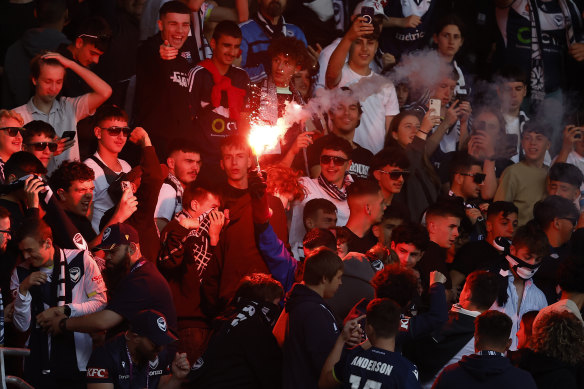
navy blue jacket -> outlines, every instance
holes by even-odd
[[[316,389],[322,368],[327,357],[335,343],[340,332],[333,314],[321,296],[303,284],[295,284],[288,295],[285,306],[285,310],[280,317],[274,330],[277,338],[276,332],[281,333],[282,327],[278,332],[278,326],[286,326],[283,348],[283,388],[291,388]]]
[[[533,379],[529,373],[516,367],[512,366],[510,360],[502,356],[480,355],[474,354],[465,356],[458,363],[447,366],[438,377],[432,388],[437,389],[446,388],[451,389],[455,389],[459,388],[464,389],[470,388],[477,389],[483,388],[512,389],[518,388],[525,389],[536,389],[536,385]]]

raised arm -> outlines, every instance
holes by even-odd
[[[373,25],[366,23],[364,17],[357,17],[350,28],[340,41],[339,44],[330,57],[326,72],[325,81],[326,79],[326,87],[330,89],[335,88],[340,82],[342,73],[342,69],[346,61],[347,55],[354,40],[362,36],[373,33],[374,29]]]
[[[112,94],[112,88],[102,79],[89,69],[84,67],[76,62],[68,59],[64,57],[60,54],[51,52],[44,55],[44,59],[52,58],[58,60],[65,68],[69,68],[85,81],[92,90],[92,92],[88,93],[88,106],[89,112],[92,112],[105,102]]]

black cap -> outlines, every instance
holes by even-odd
[[[158,346],[164,346],[179,339],[169,330],[165,316],[161,313],[157,311],[149,309],[150,310],[143,310],[134,316],[130,322],[130,330],[140,336],[146,337]]]

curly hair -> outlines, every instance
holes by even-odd
[[[87,181],[95,179],[94,171],[86,165],[78,161],[64,161],[51,175],[48,181],[49,185],[55,193],[58,189],[62,189],[68,191],[74,181]]]
[[[281,54],[288,56],[293,60],[302,68],[306,68],[308,61],[308,55],[306,47],[302,41],[292,37],[280,37],[272,40],[268,50],[269,59],[272,59]]]
[[[552,312],[544,314],[542,318],[535,323],[533,330],[532,347],[534,351],[556,359],[567,364],[574,365],[584,361],[584,326],[571,312],[565,311],[559,312]]]
[[[396,263],[385,267],[374,276],[370,283],[375,290],[375,298],[388,298],[392,299],[398,303],[403,310],[413,298],[417,292],[418,279],[411,269],[405,268]]]
[[[295,200],[302,201],[305,196],[305,189],[299,181],[300,172],[296,172],[290,168],[279,166],[272,166],[267,169],[267,177],[266,181],[267,187],[267,192],[273,195],[277,194],[292,194],[294,199]]]
[[[3,109],[0,109],[0,121],[9,119],[13,119],[19,122],[21,126],[24,125],[24,121],[21,115],[15,111]]]

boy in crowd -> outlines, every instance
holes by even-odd
[[[448,314],[449,320],[438,330],[409,344],[404,353],[410,360],[417,364],[420,370],[420,380],[424,388],[430,388],[436,378],[444,367],[458,361],[465,355],[474,354],[474,324],[476,317],[490,308],[497,298],[498,290],[498,280],[495,274],[485,271],[475,271],[469,275],[458,303],[454,304]]]
[[[211,179],[216,179],[224,175],[220,168],[220,140],[227,136],[238,133],[241,115],[245,105],[249,87],[249,77],[245,71],[231,64],[240,56],[241,31],[235,22],[229,21],[223,21],[215,26],[210,45],[213,50],[213,58],[204,60],[194,69],[193,78],[193,85],[197,86],[191,90],[192,107],[195,117],[196,130],[194,139],[202,153],[201,157],[205,162],[201,171],[204,177]]]
[[[573,202],[565,198],[558,196],[550,196],[534,205],[534,219],[545,233],[549,243],[548,254],[543,260],[538,271],[533,278],[537,287],[543,291],[549,304],[555,303],[559,297],[558,286],[558,269],[561,263],[567,259],[572,253],[572,249],[583,237],[584,229],[575,230],[579,217],[579,213]]]
[[[409,175],[409,167],[410,163],[408,158],[404,151],[399,148],[393,148],[391,149],[385,149],[376,154],[371,161],[369,176],[374,178],[379,182],[383,195],[385,204],[390,205],[395,195],[400,193],[406,180]]]
[[[306,231],[309,231],[315,228],[322,229],[329,229],[336,226],[337,222],[337,207],[330,201],[323,198],[314,198],[306,203],[303,210],[303,224]],[[303,246],[303,242],[291,242],[291,250],[293,255],[296,259],[301,261],[305,258]]]
[[[200,307],[200,282],[202,274],[206,267],[219,240],[219,234],[225,221],[223,213],[218,210],[220,203],[220,198],[216,191],[196,186],[192,183],[186,188],[183,198],[183,209],[180,213],[180,218],[174,218],[169,222],[161,233],[160,241],[161,249],[157,262],[158,268],[168,281],[177,313],[179,343],[178,347],[179,351],[186,352],[189,360],[195,361],[203,354],[210,332],[209,324]]]
[[[182,209],[182,197],[186,186],[195,181],[198,176],[202,163],[200,150],[195,143],[184,139],[175,139],[170,142],[168,150],[168,156],[166,160],[168,168],[168,175],[165,179],[160,190],[154,216],[159,233]]]
[[[362,147],[354,141],[355,131],[360,123],[361,116],[363,112],[359,101],[353,96],[352,92],[349,88],[343,87],[342,98],[340,102],[335,106],[331,107],[328,112],[329,120],[332,125],[330,133],[315,140],[314,143],[307,148],[309,169],[311,178],[319,177],[321,169],[318,159],[322,150],[330,141],[334,136],[346,139],[351,145],[353,149],[350,156],[352,163],[349,171],[353,178],[368,178],[370,163],[373,155],[370,151]]]
[[[347,233],[348,237],[347,243],[349,252],[357,252],[365,254],[377,241],[371,231],[371,225],[381,222],[385,208],[384,200],[379,186],[376,181],[364,179],[358,179],[350,185],[347,191],[347,202],[349,206],[350,212],[349,218],[346,225],[341,228]]]
[[[271,73],[269,77],[252,87],[246,111],[246,122],[272,125],[276,125],[279,118],[283,117],[287,108],[287,103],[294,103],[303,107],[305,103],[299,91],[294,88],[293,77],[305,64],[307,55],[305,44],[298,40],[291,37],[281,37],[272,40],[267,53],[271,60]],[[304,132],[301,123],[285,123],[286,127],[285,132],[273,148],[264,150],[260,160],[262,164],[277,164],[303,171],[304,175],[310,175],[306,151],[299,153],[312,143],[311,132]]]
[[[74,131],[73,137],[62,139],[64,151],[50,162],[48,169],[50,173],[66,160],[79,160],[79,146],[75,138],[77,122],[94,113],[96,109],[111,96],[112,90],[109,85],[90,70],[73,61],[68,59],[57,53],[47,53],[34,58],[31,63],[31,76],[35,91],[35,95],[25,104],[13,110],[20,114],[26,123],[35,120],[42,120],[52,125],[60,139],[66,131]],[[62,87],[66,69],[70,69],[86,82],[92,92],[74,98],[59,97]]]
[[[506,261],[491,269],[502,278],[497,300],[491,308],[507,314],[513,321],[511,336],[512,342],[509,349],[513,351],[517,349],[517,334],[523,314],[530,311],[542,309],[548,305],[544,294],[534,283],[532,278],[537,271],[543,259],[547,255],[549,243],[545,234],[535,222],[531,222],[526,225],[518,228],[511,245],[505,249],[504,254]]]
[[[459,202],[452,200],[444,200],[434,204],[427,209],[426,216],[426,226],[430,239],[430,243],[421,259],[417,264],[415,268],[420,272],[420,279],[424,287],[429,284],[429,278],[432,271],[438,271],[446,276],[447,280],[445,284],[447,292],[451,287],[451,281],[448,275],[448,267],[446,262],[447,256],[447,252],[455,242],[459,235],[459,229],[461,221],[465,216],[463,207]],[[448,296],[450,300],[453,296]]]
[[[97,150],[94,155],[85,160],[84,163],[94,171],[95,175],[94,183],[95,183],[93,206],[92,224],[94,231],[99,232],[99,227],[103,214],[115,205],[108,191],[111,184],[117,179],[120,174],[130,172],[131,166],[125,161],[118,157],[133,130],[128,125],[128,119],[127,115],[121,108],[112,105],[108,105],[100,108],[95,116],[95,122],[94,133],[98,143]]]
[[[466,276],[476,270],[485,270],[494,266],[499,259],[503,249],[496,243],[495,239],[501,237],[510,240],[512,239],[518,224],[518,209],[512,202],[498,201],[491,204],[487,211],[487,215],[485,224],[487,233],[485,240],[481,240],[467,243],[458,249],[455,255],[450,271],[450,275],[452,282],[452,290],[458,294],[458,290],[462,287]]]
[[[393,84],[372,71],[369,65],[374,59],[378,46],[378,40],[381,28],[377,23],[367,23],[363,17],[357,17],[331,56],[326,72],[326,87],[330,89],[338,87],[349,86],[367,77],[372,82],[377,82],[383,86],[380,91],[362,99],[361,104],[363,111],[356,131],[355,141],[363,147],[374,153],[379,152],[383,147],[384,140],[393,116],[399,113],[399,105]],[[346,61],[347,54],[350,58]]]
[[[575,166],[569,163],[555,162],[550,168],[548,173],[547,188],[547,194],[551,196],[555,195],[563,197],[571,201],[580,209],[581,192],[581,188],[584,181],[584,174]]]
[[[391,250],[397,257],[401,266],[404,267],[413,269],[422,257],[430,242],[428,232],[424,227],[418,224],[403,224],[396,227],[393,231],[391,237]]]
[[[62,249],[54,245],[52,231],[44,221],[28,219],[19,229],[16,240],[24,261],[13,272],[11,280],[11,289],[15,297],[13,322],[16,328],[21,332],[32,331],[28,346],[31,350],[31,356],[27,361],[25,369],[25,379],[36,387],[63,387],[82,388],[85,384],[85,371],[92,347],[92,339],[89,334],[71,333],[52,337],[44,332],[39,324],[46,320],[59,315],[66,317],[78,317],[102,310],[107,301],[106,288],[96,262],[88,251]]]
[[[203,388],[236,387],[276,388],[281,386],[282,360],[282,353],[271,331],[280,308],[278,304],[285,296],[280,283],[267,274],[256,273],[244,277],[240,281],[228,313],[219,319],[218,331],[214,333],[206,352],[193,369],[190,379],[190,385]]]
[[[569,163],[575,166],[584,174],[584,128],[571,125],[565,127],[563,134],[563,139],[562,146],[559,153],[553,163],[560,163],[562,162]],[[580,191],[584,191],[583,187]]]
[[[391,245],[393,230],[398,226],[408,221],[404,215],[404,211],[394,206],[388,205],[385,210],[381,222],[372,226],[372,233],[377,239],[379,245],[389,249]]]
[[[505,169],[502,176],[493,201],[507,201],[512,202],[518,207],[519,213],[519,226],[525,225],[531,218],[534,204],[545,197],[546,183],[548,168],[544,163],[545,155],[550,146],[550,137],[548,133],[549,126],[545,123],[530,121],[524,127],[521,139],[521,146],[525,153],[524,158],[521,162],[510,166]]]
[[[300,182],[306,188],[306,195],[302,202],[295,205],[292,210],[292,219],[290,227],[290,240],[292,247],[297,247],[306,232],[302,220],[304,206],[309,201],[316,198],[323,198],[332,202],[337,207],[337,225],[342,226],[346,224],[350,213],[347,201],[347,189],[352,180],[348,174],[352,162],[349,158],[352,150],[350,143],[346,140],[338,137],[330,141],[322,151],[320,155],[320,159],[321,173],[318,178],[312,179],[305,177],[300,178]]]
[[[516,147],[517,151],[510,159],[515,163],[519,162],[520,158],[523,154],[520,141],[524,124],[529,120],[525,112],[520,109],[527,92],[527,79],[525,73],[519,68],[510,64],[500,69],[497,75],[500,79],[497,85],[497,95],[499,100],[501,112],[505,120],[506,125],[505,130],[506,134],[517,136],[517,141]]]
[[[1,109],[0,112],[0,183],[7,183],[7,177],[5,177],[4,166],[12,154],[21,150],[23,141],[22,133],[23,133],[22,127],[24,122],[20,114],[19,114],[14,111]]]
[[[34,120],[23,126],[27,130],[23,132],[23,150],[31,153],[37,157],[42,162],[45,167],[48,167],[50,161],[57,151],[59,146],[56,139],[56,133],[53,127],[49,123],[39,120]]]
[[[341,283],[341,279],[343,272],[343,262],[335,253],[326,248],[321,248],[305,260],[303,282],[295,284],[290,292],[286,301],[285,308],[274,328],[274,334],[279,344],[283,345],[283,388],[317,388],[320,373],[327,357],[333,347],[340,332],[333,314],[328,307],[324,299],[333,297]]]
[[[485,387],[508,389],[519,387],[527,389],[535,389],[536,385],[531,375],[527,372],[511,365],[511,361],[505,356],[511,342],[510,335],[513,323],[507,315],[493,311],[487,311],[476,317],[474,336],[474,354],[464,356],[458,363],[447,366],[437,379],[432,387],[436,389],[455,389]]]
[[[449,197],[453,198],[460,199],[464,205],[466,216],[462,221],[461,228],[468,236],[471,241],[476,241],[483,240],[486,234],[486,228],[482,212],[477,201],[480,197],[482,184],[483,184],[486,176],[482,170],[482,162],[465,153],[459,153],[452,161],[450,167],[450,189],[448,193]]]
[[[346,323],[341,334],[337,340],[324,365],[320,376],[319,383],[319,388],[334,388],[341,384],[345,387],[361,387],[361,382],[367,387],[380,387],[419,388],[417,367],[396,352],[395,339],[400,327],[400,308],[395,302],[388,298],[379,298],[371,301],[367,307],[366,324],[364,329],[360,328],[359,320],[363,317],[350,320]],[[364,330],[370,343],[370,348],[363,345],[349,351],[343,349],[346,343],[353,337],[355,332],[358,334]]]

